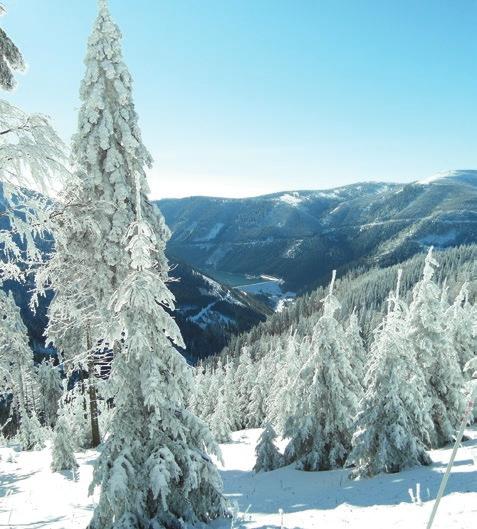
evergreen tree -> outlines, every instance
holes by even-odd
[[[86,387],[87,381],[79,381],[69,390],[64,391],[61,401],[62,412],[66,417],[72,433],[72,442],[74,450],[83,450],[91,447],[91,435],[90,420],[88,410],[87,391]]]
[[[322,470],[336,468],[344,463],[351,447],[353,419],[356,413],[361,390],[360,384],[350,365],[348,348],[344,338],[344,331],[334,315],[341,305],[333,294],[334,273],[329,293],[324,300],[323,313],[314,328],[309,352],[297,377],[297,398],[299,403],[294,414],[285,423],[284,436],[291,438],[285,452],[286,461],[295,461],[298,468],[304,470]]]
[[[477,355],[477,336],[474,332],[473,326],[476,320],[475,308],[469,303],[469,287],[467,281],[461,288],[453,304],[446,312],[446,329],[450,337],[453,347],[457,353],[458,358],[461,369],[473,358]]]
[[[248,423],[250,428],[258,428],[262,426],[266,416],[266,402],[267,386],[265,381],[268,374],[265,363],[265,359],[263,359],[258,363],[257,370],[257,375],[251,392],[248,410]]]
[[[350,364],[359,382],[364,384],[364,379],[366,368],[366,353],[356,311],[354,309],[348,320],[347,326],[345,330],[345,340],[349,350],[350,358]]]
[[[257,444],[255,452],[256,454],[256,462],[253,470],[256,472],[274,470],[283,465],[283,458],[275,445],[276,433],[269,421],[265,426],[264,430],[261,435]]]
[[[230,442],[231,426],[227,408],[226,407],[222,387],[222,391],[215,395],[216,402],[216,406],[214,411],[210,417],[208,422],[209,422],[210,429],[215,439],[219,443],[225,443]]]
[[[20,403],[19,408],[20,423],[17,436],[23,450],[39,450],[45,447],[45,434],[42,428],[35,411],[33,410],[28,411]]]
[[[45,359],[36,367],[35,375],[36,380],[39,386],[39,409],[44,422],[48,427],[53,428],[55,425],[58,412],[59,401],[63,393],[63,387],[60,370],[55,368],[53,359]]]
[[[356,478],[373,476],[381,472],[397,472],[405,468],[416,465],[426,465],[432,463],[421,440],[427,436],[432,424],[426,399],[425,377],[418,364],[406,327],[407,307],[398,297],[399,281],[396,294],[390,294],[388,314],[375,332],[375,338],[371,347],[369,369],[366,376],[366,390],[357,419],[352,451],[347,463],[356,465],[351,476]]]
[[[93,529],[168,527],[176,526],[181,519],[186,523],[205,522],[222,514],[224,510],[220,478],[211,460],[204,450],[218,454],[218,449],[205,424],[189,412],[185,406],[186,398],[192,384],[190,368],[173,345],[184,346],[178,327],[165,309],[174,310],[174,299],[164,282],[164,270],[153,269],[152,251],[163,252],[165,240],[155,241],[153,231],[139,217],[137,222],[132,224],[127,237],[127,248],[131,255],[131,271],[114,298],[114,307],[120,319],[120,328],[125,329],[124,345],[113,361],[110,389],[116,406],[109,434],[95,468],[93,485],[101,485],[101,496],[91,525]]]
[[[242,351],[239,360],[237,368],[235,372],[235,385],[237,389],[238,397],[239,428],[249,428],[249,418],[248,414],[250,397],[254,384],[254,368],[249,348],[245,347]]]
[[[462,391],[464,386],[463,376],[458,361],[456,352],[453,348],[449,335],[446,331],[446,318],[442,303],[440,289],[433,280],[434,270],[439,265],[433,257],[431,247],[426,258],[422,279],[416,284],[413,290],[407,325],[410,340],[414,349],[418,363],[425,375],[430,411],[434,426],[430,434],[431,447],[440,447],[452,441],[455,431],[459,424],[465,407]]]
[[[223,393],[224,405],[227,414],[229,426],[231,430],[238,430],[239,428],[240,417],[238,405],[238,394],[235,382],[234,365],[232,360],[227,359],[225,366],[225,372]]]
[[[267,399],[267,418],[268,422],[277,424],[280,432],[283,432],[289,417],[294,415],[297,407],[301,401],[301,397],[298,393],[299,388],[297,384],[298,375],[302,366],[301,362],[309,350],[309,344],[306,338],[298,346],[295,332],[289,332],[285,345],[276,349],[272,355],[269,364],[277,366],[274,374],[273,381]]]
[[[0,289],[0,324],[1,328],[0,337],[0,387],[4,392],[11,391],[14,398],[14,403],[10,411],[17,410],[19,419],[18,439],[25,450],[41,448],[44,443],[44,436],[32,402],[28,398],[28,390],[32,383],[33,363],[33,355],[30,347],[26,328],[21,318],[20,311],[14,300],[12,293],[7,293]]]
[[[121,281],[117,276],[118,286],[111,304],[118,322],[116,331],[111,337],[114,342],[115,350],[108,387],[115,406],[109,434],[95,466],[92,486],[101,485],[101,493],[90,527],[94,529],[130,529],[169,528],[209,521],[225,513],[221,479],[208,453],[219,455],[219,450],[206,425],[186,408],[186,401],[193,384],[191,369],[175,347],[184,345],[179,329],[167,310],[174,311],[174,299],[167,287],[168,269],[164,249],[168,233],[164,226],[159,231],[149,221],[147,204],[141,196],[146,158],[140,143],[138,129],[131,130],[124,121],[114,136],[109,137],[116,147],[116,156],[107,158],[107,163],[112,169],[117,187],[110,197],[123,199],[123,211],[114,213],[112,241],[122,239],[127,255],[117,253],[115,245],[107,245],[113,255],[105,255],[109,263],[113,261],[122,267],[129,266],[128,272]],[[100,58],[96,65],[105,76],[104,81],[121,103],[127,106],[130,101],[130,78],[120,58],[119,31],[112,22],[105,3],[101,1],[99,14],[90,42],[91,53]],[[123,233],[122,226],[127,217],[125,204],[135,203],[135,218]],[[129,193],[126,178],[134,178],[135,194]],[[129,116],[125,107],[116,118],[123,121]],[[119,148],[124,147],[126,158],[122,159]],[[93,77],[99,73],[91,69],[90,73]],[[141,207],[143,200],[145,204],[145,215]],[[101,170],[93,176],[101,177]]]
[[[197,416],[203,418],[202,411],[203,413],[203,395],[204,387],[207,382],[205,376],[204,369],[203,365],[199,364],[194,371],[194,382],[193,389],[191,392],[189,400],[189,408],[192,413]]]
[[[72,432],[65,414],[61,412],[54,431],[51,468],[53,472],[56,472],[66,470],[73,470],[78,467],[74,454],[73,445],[71,441],[72,437]]]
[[[112,20],[105,0],[99,0],[99,12],[89,39],[85,62],[86,71],[80,90],[81,104],[78,120],[78,130],[73,140],[72,153],[77,173],[67,184],[62,194],[54,227],[55,253],[39,279],[55,292],[49,308],[48,338],[72,365],[87,371],[92,439],[92,445],[96,446],[100,440],[98,424],[96,369],[98,361],[98,348],[103,342],[113,318],[109,305],[112,294],[124,280],[129,270],[129,256],[124,254],[121,240],[135,218],[138,198],[143,198],[143,215],[159,237],[164,238],[168,232],[161,215],[144,199],[147,188],[144,171],[151,163],[151,158],[142,142],[132,95],[132,79],[122,59],[120,31]],[[135,197],[135,178],[140,180],[143,197]],[[157,255],[159,270],[166,270],[165,257]],[[116,349],[122,347],[118,341]]]

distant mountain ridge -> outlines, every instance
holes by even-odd
[[[215,277],[224,273],[239,275],[270,275],[284,280],[284,289],[299,292],[306,291],[327,280],[332,269],[348,270],[356,266],[389,265],[408,258],[431,245],[444,248],[477,241],[477,170],[459,170],[443,173],[408,184],[367,182],[321,191],[291,191],[243,199],[200,197],[159,200],[158,204],[173,234],[168,246],[169,254]]]

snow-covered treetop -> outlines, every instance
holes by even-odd
[[[86,71],[80,90],[82,105],[79,115],[78,130],[73,142],[73,151],[75,160],[85,171],[92,185],[100,186],[105,195],[105,200],[127,200],[137,174],[140,179],[140,187],[144,193],[149,192],[143,168],[151,166],[152,160],[142,142],[132,96],[132,78],[122,58],[121,43],[121,32],[111,17],[105,0],[99,0],[99,11],[89,40],[85,61]],[[108,175],[107,182],[104,175]]]
[[[324,317],[332,317],[335,313],[341,306],[337,298],[333,294],[334,286],[336,278],[336,270],[333,270],[332,275],[331,284],[330,282],[329,292],[327,296],[323,300],[323,313]]]
[[[433,256],[433,247],[431,246],[426,257],[425,262],[424,268],[423,277],[425,281],[430,281],[432,278],[434,274],[435,270],[435,268],[439,267],[439,263],[437,262]]]

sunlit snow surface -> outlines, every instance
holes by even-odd
[[[222,446],[225,465],[221,469],[227,497],[237,502],[240,511],[233,527],[272,529],[280,528],[279,509],[283,509],[283,526],[288,529],[301,528],[312,529],[411,529],[424,528],[443,473],[450,454],[450,448],[431,452],[435,464],[428,468],[417,468],[393,475],[384,475],[356,482],[348,480],[346,471],[304,473],[289,467],[256,475],[251,470],[254,463],[254,447],[261,430],[247,430],[233,433],[233,442]],[[79,470],[77,477],[69,473],[54,474],[49,470],[50,454],[48,449],[39,452],[19,453],[9,448],[0,448],[0,527],[20,529],[84,529],[90,519],[95,500],[86,495],[91,475],[95,451],[78,454]],[[465,443],[458,453],[456,463],[438,514],[434,529],[471,529],[477,526],[477,467],[472,458],[477,458],[477,428],[466,433],[474,439]],[[421,485],[423,506],[412,504],[408,489],[416,489],[417,482]],[[232,520],[219,520],[211,524],[212,529],[230,529]]]

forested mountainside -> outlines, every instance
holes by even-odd
[[[356,309],[365,341],[369,340],[372,332],[382,318],[386,300],[390,291],[395,288],[398,270],[402,268],[401,291],[402,298],[408,301],[412,288],[421,277],[426,253],[421,253],[401,263],[383,268],[357,269],[344,275],[336,280],[334,291],[341,305],[338,316],[344,323]],[[276,313],[249,331],[233,337],[229,345],[222,351],[221,356],[237,357],[246,345],[252,357],[261,356],[261,346],[267,342],[267,349],[272,341],[269,337],[285,342],[291,332],[296,332],[299,337],[309,334],[321,314],[322,302],[327,293],[328,284],[300,297],[295,302],[280,313]],[[439,284],[446,287],[450,300],[455,298],[464,282],[468,282],[470,301],[474,300],[477,294],[477,243],[448,249],[435,251],[434,255],[439,265],[434,276]]]
[[[177,301],[174,317],[180,328],[186,344],[186,356],[193,361],[218,352],[227,344],[231,336],[241,331],[248,330],[265,319],[270,310],[252,298],[248,298],[239,292],[222,285],[183,263],[171,263],[173,279],[169,285]],[[33,348],[38,357],[42,354],[44,347],[43,332],[47,323],[46,312],[50,297],[40,299],[40,304],[35,314],[29,309],[30,291],[33,286],[30,281],[25,284],[9,281],[4,284],[5,290],[12,291],[16,302],[20,308],[22,317],[27,327]]]
[[[332,270],[337,269],[340,275],[356,267],[388,266],[405,260],[431,245],[442,248],[477,242],[477,170],[462,170],[445,173],[409,184],[362,183],[324,191],[296,191],[243,199],[199,197],[160,200],[159,205],[173,233],[168,249],[171,255],[216,277],[222,277],[223,273],[250,275],[270,275],[284,280],[283,289],[301,293],[326,282]]]

